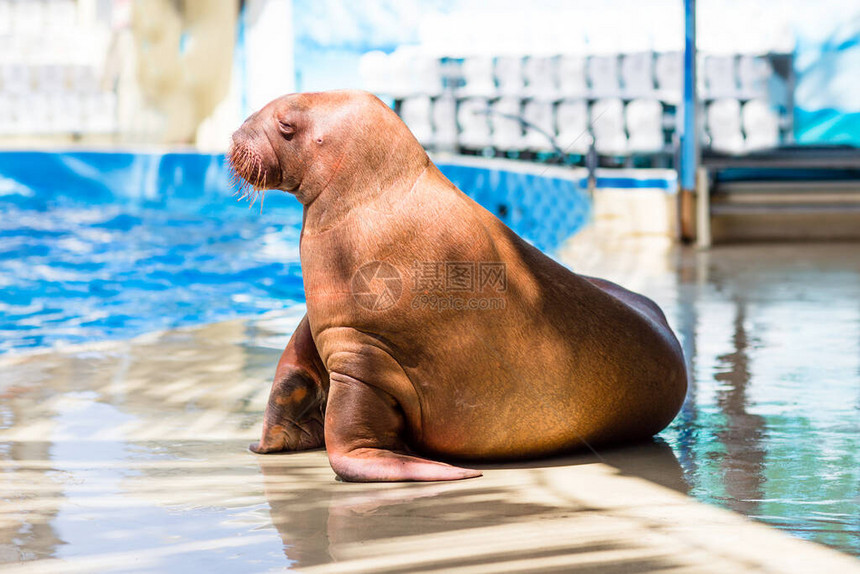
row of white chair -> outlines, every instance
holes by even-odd
[[[676,101],[680,96],[682,77],[680,53],[656,54],[644,52],[624,55],[565,56],[556,58],[542,57],[530,58],[502,57],[494,58],[471,58],[464,60],[461,69],[461,86],[458,91],[461,95],[490,97],[496,94],[548,98],[589,96],[594,98],[619,96],[636,97],[656,97]]]
[[[115,94],[107,92],[82,95],[73,94],[57,95],[40,94],[24,96],[0,94],[0,134],[20,134],[24,135],[80,133],[102,133],[115,131],[117,126],[117,100]]]
[[[419,94],[434,96],[453,91],[459,96],[492,98],[509,95],[535,98],[558,99],[569,97],[650,97],[676,103],[680,100],[683,77],[681,54],[676,52],[660,53],[646,52],[616,55],[575,55],[522,57],[504,56],[475,56],[460,60],[448,59],[443,60],[412,51],[397,51],[390,55],[372,51],[361,58],[360,70],[365,88],[372,92],[389,95],[396,98]]]
[[[442,60],[414,51],[399,51],[389,55],[379,52],[371,52],[363,57],[360,68],[366,89],[398,98],[419,94],[436,96],[448,91],[462,97],[486,97],[515,96],[552,99],[582,97],[599,98],[614,97],[658,99],[672,104],[680,103],[683,80],[683,57],[679,52],[658,53],[648,52],[608,55],[567,55],[551,57],[477,56],[456,60]],[[703,59],[699,94],[706,99],[729,97],[757,98],[767,97],[768,84],[775,72],[766,56],[742,55],[707,55]]]
[[[557,103],[536,99],[522,100],[516,97],[504,97],[494,100],[476,97],[459,100],[448,95],[432,100],[427,95],[404,99],[400,107],[401,116],[419,140],[426,146],[439,149],[452,149],[458,147],[477,150],[492,148],[503,151],[560,152],[564,154],[586,154],[592,145],[599,154],[610,156],[663,153],[667,150],[663,103],[654,99],[635,99],[626,104],[619,98],[600,99],[590,104],[584,99],[563,100]]]
[[[698,92],[706,98],[766,98],[769,90],[768,84],[774,73],[773,67],[768,59],[762,56],[740,55],[708,55],[703,58],[703,71]]]
[[[536,99],[525,100],[509,96],[492,100],[485,98],[466,98],[417,96],[403,100],[400,106],[401,116],[419,140],[426,146],[439,149],[453,149],[459,147],[478,150],[490,147],[502,151],[562,152],[566,154],[585,154],[592,145],[598,154],[607,156],[644,155],[664,153],[671,149],[671,134],[675,129],[673,117],[665,115],[663,103],[654,99],[635,99],[626,103],[619,98],[605,98],[589,103],[582,99],[563,100],[557,103]],[[742,104],[738,99],[724,98],[712,102],[706,107],[705,145],[717,151],[728,153],[739,153],[775,147],[781,142],[779,114],[763,99],[754,99]]]
[[[714,101],[708,105],[706,112],[707,135],[710,139],[705,143],[713,150],[725,153],[736,154],[771,148],[780,144],[780,123],[779,116],[765,100],[755,99],[748,101],[742,105],[739,100],[732,98],[722,98]]]
[[[83,94],[100,92],[99,72],[94,66],[78,65],[46,65],[0,64],[0,93],[12,95],[24,95],[34,93],[56,94],[69,93],[76,93]]]

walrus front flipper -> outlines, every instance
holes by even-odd
[[[326,446],[332,470],[345,481],[364,482],[408,481],[447,481],[481,476],[481,471],[462,468],[409,455],[401,437],[404,427],[404,419],[395,400],[386,393],[349,377],[332,373],[325,424]]]
[[[297,451],[318,448],[324,445],[324,414],[328,379],[327,374],[314,344],[306,315],[299,324],[281,356],[276,371],[265,414],[261,440],[248,446],[251,451],[260,454],[284,451]]]

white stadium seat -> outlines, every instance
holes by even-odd
[[[708,131],[711,139],[710,146],[713,150],[724,153],[735,154],[742,153],[746,147],[741,127],[741,109],[739,101],[733,98],[724,98],[712,102],[708,107],[706,116]]]
[[[436,150],[452,151],[456,148],[458,139],[457,118],[457,106],[454,97],[447,95],[443,95],[435,100],[432,111],[433,119],[433,124],[435,129],[434,142],[434,146]]]
[[[460,130],[458,140],[460,146],[471,149],[482,149],[491,145],[492,143],[488,113],[489,107],[488,101],[484,98],[470,98],[460,101],[457,111],[457,118]]]
[[[625,131],[624,106],[620,98],[606,98],[594,102],[591,107],[591,126],[594,137],[594,146],[598,154],[614,156],[625,155],[629,149]]]
[[[436,57],[421,54],[416,57],[412,69],[412,77],[413,93],[431,96],[435,96],[440,94],[442,90],[442,72],[440,60]]]
[[[599,98],[614,97],[620,95],[619,72],[618,56],[614,55],[594,55],[589,58],[587,62],[587,70],[591,88],[590,92],[592,97]]]
[[[402,101],[400,113],[402,119],[422,145],[429,146],[434,143],[433,138],[434,132],[432,122],[432,103],[430,97],[426,96],[415,96],[407,98]]]
[[[526,84],[526,93],[529,97],[548,100],[557,98],[558,90],[555,61],[552,57],[530,57],[525,60],[523,70],[523,74]]]
[[[551,151],[555,149],[553,144],[555,133],[553,122],[553,102],[540,99],[532,99],[527,102],[524,109],[523,116],[526,122],[525,148],[532,151]]]
[[[592,142],[592,138],[589,132],[589,120],[588,107],[585,100],[563,100],[558,105],[556,111],[556,124],[557,142],[565,153],[584,155],[588,150]]]
[[[653,53],[649,52],[639,52],[637,53],[627,54],[622,56],[621,67],[621,76],[624,86],[624,92],[630,97],[647,97],[652,96],[655,88],[654,79],[654,60]]]
[[[487,56],[472,56],[464,59],[461,69],[464,85],[460,88],[459,95],[466,97],[490,97],[496,95],[496,88],[494,78],[493,61],[491,57]]]
[[[746,151],[753,151],[772,148],[778,146],[780,142],[779,125],[779,119],[777,114],[765,100],[753,99],[744,104],[742,111],[742,118],[743,126],[746,136]]]
[[[492,127],[492,138],[493,146],[497,149],[505,151],[518,150],[523,148],[523,128],[520,119],[522,115],[519,97],[503,97],[492,104],[490,119]]]
[[[499,93],[505,95],[522,95],[524,91],[523,64],[522,58],[517,56],[500,56],[496,58],[495,67],[495,76]]]
[[[740,86],[740,92],[747,98],[758,98],[767,97],[768,91],[768,81],[773,72],[771,65],[765,58],[748,55],[741,55],[738,61],[738,78]]]
[[[651,99],[637,99],[628,103],[625,110],[627,131],[629,136],[628,148],[631,153],[654,153],[663,151],[665,144],[663,132],[663,107],[659,101]]]
[[[735,59],[733,55],[713,55],[705,57],[704,62],[705,93],[708,98],[719,98],[736,97],[738,93],[738,89],[736,76]]]
[[[662,100],[668,103],[677,104],[681,102],[683,90],[683,58],[681,53],[676,52],[657,53],[655,60],[655,76],[658,92],[658,97]]]
[[[558,64],[558,78],[560,94],[564,97],[583,97],[587,95],[588,91],[586,76],[586,58],[582,56],[565,55],[560,57]]]
[[[388,56],[389,78],[389,86],[385,93],[395,98],[407,97],[416,93],[415,85],[413,73],[415,68],[416,52],[411,49],[400,48]]]

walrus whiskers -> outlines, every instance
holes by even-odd
[[[245,147],[234,148],[228,152],[227,157],[231,170],[231,177],[230,184],[234,191],[233,196],[238,197],[237,201],[249,200],[249,210],[256,202],[257,198],[262,199],[260,208],[262,213],[266,187],[262,158],[257,154]]]

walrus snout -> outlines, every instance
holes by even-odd
[[[280,185],[280,173],[277,167],[277,160],[273,163],[270,157],[274,155],[274,150],[266,150],[272,146],[266,141],[261,141],[266,137],[251,133],[243,126],[233,134],[227,154],[227,159],[235,175],[234,182],[238,194],[243,198],[250,197],[253,201],[260,190],[276,188]]]

